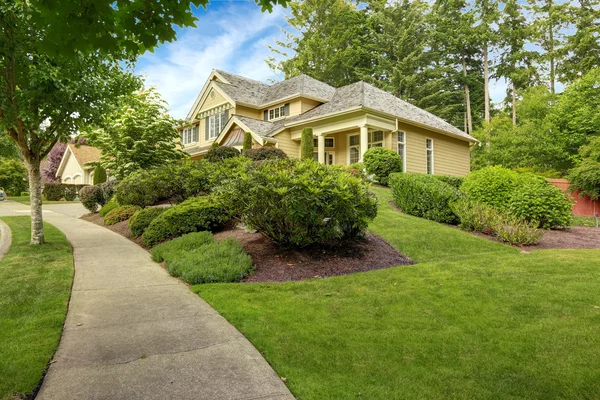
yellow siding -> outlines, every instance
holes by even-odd
[[[303,113],[310,110],[310,109],[314,108],[322,103],[319,102],[314,100],[303,98],[301,100],[301,108],[300,113]]]
[[[234,109],[230,111],[231,114],[235,114],[248,117],[250,118],[262,120],[263,118],[263,114],[261,110],[238,105]]]
[[[274,137],[278,142],[277,147],[286,153],[290,157],[298,158],[300,154],[300,141],[295,141],[291,139],[290,131],[286,129]]]
[[[199,113],[210,109],[228,102],[219,92],[212,88],[211,91],[214,91],[215,95],[213,99],[211,99],[210,91],[205,101],[201,105],[198,112]],[[205,117],[198,122],[193,125],[199,124],[199,139],[198,143],[191,147],[201,147],[206,146],[212,144],[213,140],[205,140],[206,135],[205,128],[206,126]],[[234,109],[229,109],[230,115],[234,112]]]
[[[302,113],[302,100],[300,99],[295,99],[289,102],[290,106],[290,116],[293,116],[298,115]]]
[[[202,112],[202,111],[210,109],[216,106],[227,102],[227,101],[224,96],[221,95],[221,93],[214,89],[210,89],[209,93],[206,98],[204,102],[200,107],[199,111]],[[215,94],[214,98],[211,98],[211,92],[214,92]]]

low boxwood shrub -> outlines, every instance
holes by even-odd
[[[147,208],[139,210],[130,218],[128,222],[128,226],[133,236],[137,237],[141,236],[153,220],[164,212],[167,209],[163,207],[155,207],[153,208]]]
[[[506,206],[513,192],[518,186],[519,178],[519,174],[514,171],[498,166],[487,167],[472,172],[465,177],[460,189],[473,200],[486,204],[498,210],[503,210]]]
[[[377,211],[377,197],[368,190],[368,185],[360,179],[353,176],[342,167],[322,165],[311,159],[305,160],[289,159],[287,160],[267,160],[248,168],[243,173],[223,184],[216,191],[216,195],[221,203],[241,218],[243,222],[279,244],[298,247],[302,247],[337,239],[338,240],[354,239],[363,236],[369,222],[375,218]]]
[[[464,177],[455,176],[443,175],[434,175],[436,178],[458,189],[460,189],[461,186],[464,181]]]
[[[240,151],[233,147],[225,146],[212,146],[206,154],[204,159],[209,162],[219,162],[224,160],[224,159],[236,157],[240,156]]]
[[[457,189],[438,179],[434,175],[403,173],[395,173],[390,175],[389,182],[395,203],[404,213],[415,216],[428,219],[439,222],[453,224],[458,222],[458,218],[450,205],[461,198],[461,192]]]
[[[177,239],[162,244],[153,249],[153,260],[158,261],[164,261],[170,274],[190,284],[229,282],[238,282],[252,272],[253,266],[250,256],[246,254],[241,244],[233,238],[228,238],[218,243],[208,232],[198,232],[189,234]]]
[[[198,197],[196,198],[191,198],[180,204],[170,208],[154,219],[146,229],[142,236],[142,243],[148,247],[152,247],[161,242],[190,232],[207,231],[214,231],[222,228],[232,217],[227,210],[206,197]]]
[[[284,159],[288,158],[287,154],[283,151],[277,148],[265,146],[265,147],[250,149],[246,150],[243,155],[249,158],[254,161],[260,161],[268,159]]]
[[[104,196],[102,190],[99,186],[87,186],[82,188],[79,192],[79,197],[82,204],[86,209],[92,213],[96,212],[99,206],[104,206],[105,202]]]
[[[389,149],[381,147],[374,147],[367,150],[363,157],[363,161],[367,174],[373,175],[376,181],[382,185],[388,185],[388,176],[393,173],[402,172],[403,170],[403,161],[400,155]]]
[[[117,203],[115,198],[114,198],[110,200],[110,201],[100,208],[99,213],[100,216],[104,217],[111,211],[115,208],[119,206],[119,204]]]
[[[104,218],[104,225],[112,225],[122,221],[128,220],[130,218],[140,209],[140,207],[131,205],[126,205],[122,206],[119,206],[110,211]]]

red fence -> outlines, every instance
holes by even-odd
[[[575,191],[572,195],[575,201],[573,208],[573,214],[580,216],[595,216],[597,211],[600,213],[600,200],[592,200],[589,196],[581,197],[579,195],[579,191]],[[565,191],[568,191],[570,184],[569,180],[561,179],[547,179],[551,184]]]

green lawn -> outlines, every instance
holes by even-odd
[[[25,205],[30,205],[30,197],[28,196],[11,196],[7,198],[10,200],[15,201]],[[43,204],[64,204],[75,203],[79,203],[79,201],[51,201],[43,200]]]
[[[30,246],[30,219],[26,217],[2,217],[12,230],[13,242],[9,251],[0,263],[0,400],[12,399],[11,393],[30,395],[37,387],[50,360],[54,353],[60,338],[70,295],[73,276],[73,262],[71,246],[62,233],[51,225],[45,223],[45,232],[47,244],[40,246]]]
[[[379,215],[370,228],[419,263],[412,265],[332,278],[289,283],[196,285],[192,288],[220,312],[254,343],[299,399],[507,399],[600,398],[600,250],[550,250],[521,254],[518,249],[476,237],[453,228],[399,213],[387,204],[391,197],[387,189],[375,188],[381,203]]]

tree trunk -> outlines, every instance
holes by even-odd
[[[472,128],[472,120],[470,100],[470,93],[469,86],[467,82],[467,77],[466,62],[464,56],[462,57],[463,75],[465,79],[464,85],[465,97],[465,101],[467,120],[468,134],[472,134],[473,129]]]
[[[485,121],[489,124],[491,120],[490,113],[490,106],[489,83],[489,74],[488,47],[486,43],[484,46],[483,53],[484,59],[483,63],[484,71],[484,102],[485,100],[484,111]]]
[[[40,168],[40,162],[37,158],[28,160],[26,156],[25,162],[27,167],[29,180],[31,217],[31,245],[39,245],[45,243],[42,212],[42,186]]]
[[[512,120],[513,126],[516,126],[516,92],[514,82],[511,82],[512,102],[511,100],[512,106]]]

